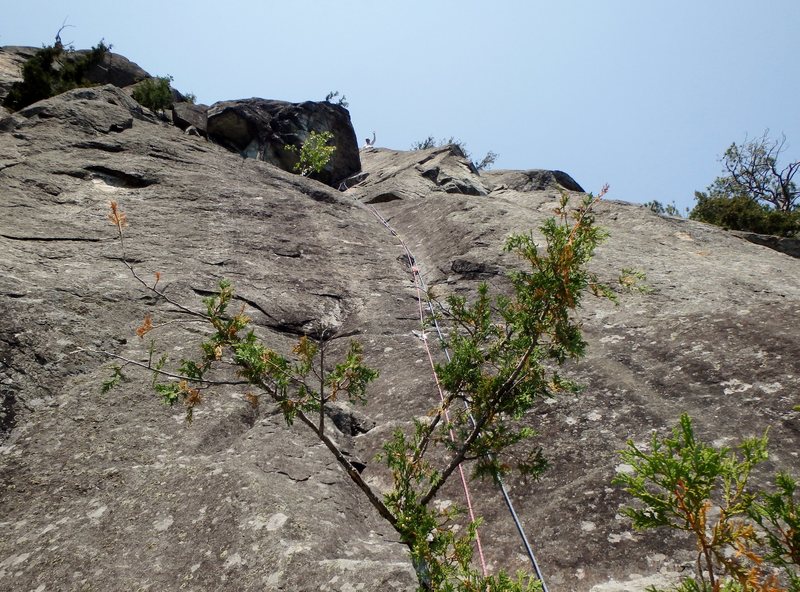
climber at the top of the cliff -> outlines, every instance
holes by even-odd
[[[365,139],[365,141],[364,145],[362,149],[370,148],[374,146],[376,138],[375,132],[373,131],[372,139],[368,138]]]

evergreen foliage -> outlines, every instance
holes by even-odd
[[[655,213],[661,215],[665,215],[677,217],[682,217],[677,207],[674,202],[665,205],[657,200],[651,200],[653,201],[645,202],[643,205]]]
[[[622,512],[631,519],[635,529],[642,530],[665,527],[690,532],[696,541],[697,561],[695,577],[686,578],[677,589],[681,592],[754,591],[800,591],[800,508],[795,479],[780,473],[776,479],[776,492],[757,491],[748,483],[756,467],[767,459],[767,436],[744,439],[735,449],[724,447],[717,448],[696,439],[690,416],[683,414],[670,436],[660,439],[654,434],[647,450],[630,441],[620,454],[622,461],[630,466],[632,470],[618,474],[614,481],[640,502],[638,506],[624,508]],[[784,569],[787,588],[783,587],[770,569],[770,564]]]
[[[800,210],[785,212],[774,209],[766,205],[759,203],[748,196],[742,194],[730,196],[717,193],[695,192],[696,205],[689,214],[690,219],[706,222],[730,230],[739,230],[765,234],[789,237],[797,235],[800,230]]]
[[[79,54],[72,48],[65,48],[59,44],[52,46],[46,46],[39,50],[22,65],[23,80],[14,83],[4,100],[3,105],[11,110],[16,111],[36,102],[79,87],[85,87],[94,85],[86,77],[88,71],[103,61],[105,54],[111,50],[111,45],[105,45],[103,39],[86,54]]]
[[[324,101],[346,108],[349,106],[346,96],[342,94],[338,91],[331,91],[325,97]]]

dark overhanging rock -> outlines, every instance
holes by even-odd
[[[93,65],[86,73],[86,79],[91,83],[97,85],[105,85],[110,84],[120,88],[128,87],[150,77],[148,73],[135,63],[121,55],[109,51],[105,53],[101,63]],[[0,47],[0,103],[5,97],[14,83],[22,80],[20,73],[22,65],[39,51],[41,47],[13,46]],[[66,59],[72,59],[88,55],[92,50],[86,49],[65,52]]]
[[[86,78],[91,82],[102,85],[109,84],[122,88],[131,86],[151,76],[137,64],[129,60],[124,56],[108,51],[110,52],[106,52],[101,63],[95,65],[87,71]],[[81,56],[89,54],[91,50],[78,50],[74,52],[74,56]]]
[[[283,101],[253,98],[240,100],[217,102],[207,110],[207,132],[211,140],[246,157],[262,160],[291,172],[298,160],[297,154],[286,147],[291,146],[299,148],[313,131],[317,133],[331,132],[336,149],[330,161],[321,173],[313,177],[335,188],[343,180],[359,172],[361,168],[358,145],[348,110],[341,106],[327,102],[314,102],[292,103]]]

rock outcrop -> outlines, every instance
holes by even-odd
[[[118,88],[77,89],[0,120],[0,588],[11,590],[414,590],[415,578],[404,548],[322,446],[297,425],[288,428],[272,405],[249,406],[244,389],[232,386],[206,392],[191,427],[185,426],[183,410],[163,407],[151,391],[148,376],[127,366],[128,380],[105,395],[99,392],[114,360],[87,352],[100,350],[146,362],[149,346],[133,333],[147,312],[159,326],[157,348],[175,358],[191,353],[183,314],[148,296],[120,261],[123,252],[107,219],[108,200],[116,200],[129,217],[124,254],[145,279],[158,271],[170,296],[197,308],[221,278],[229,278],[261,337],[281,352],[320,322],[362,341],[368,363],[382,371],[365,407],[332,409],[332,435],[360,464],[364,478],[378,488],[389,485],[375,454],[387,436],[436,404],[435,386],[424,359],[415,292],[400,245],[369,209],[375,207],[412,249],[419,272],[436,292],[470,294],[482,280],[502,291],[505,273],[519,263],[500,249],[508,233],[536,229],[556,208],[559,191],[571,189],[563,173],[502,172],[478,175],[463,157],[447,147],[415,152],[362,150],[363,173],[346,165],[328,178],[350,177],[340,192],[257,159],[243,158],[151,116]],[[616,453],[629,438],[639,443],[675,424],[682,411],[693,415],[700,437],[727,443],[770,429],[770,470],[798,468],[800,374],[797,369],[800,261],[699,222],[661,217],[638,205],[608,202],[599,205],[596,220],[611,234],[591,265],[600,278],[612,283],[623,266],[645,271],[650,292],[620,296],[619,305],[589,299],[581,311],[589,356],[566,371],[587,388],[579,395],[544,402],[529,419],[552,466],[538,483],[508,479],[512,497],[552,590],[634,590],[677,575],[694,554],[690,541],[660,533],[635,533],[618,512],[627,497],[610,482],[620,468]],[[503,502],[491,483],[474,484],[473,496],[490,569],[526,567],[525,556]],[[269,138],[236,114],[228,141],[246,151]],[[299,131],[271,129],[280,142],[301,140]],[[439,502],[463,504],[456,487],[445,489]],[[332,341],[332,356],[347,345],[344,338]]]
[[[186,102],[174,103],[172,110],[172,121],[176,126],[185,131],[191,127],[195,129],[200,136],[207,137],[207,119],[208,105],[194,104]]]
[[[211,106],[207,113],[207,130],[210,139],[247,157],[265,161],[288,171],[292,170],[298,159],[296,153],[288,150],[287,146],[300,147],[312,132],[331,132],[336,149],[328,165],[315,177],[329,185],[336,186],[344,179],[360,171],[361,167],[357,140],[346,108],[329,102],[313,102],[293,103],[253,98],[244,100],[219,102]]]
[[[110,84],[122,88],[131,86],[151,76],[137,64],[129,60],[124,56],[109,51],[105,53],[102,62],[94,66],[87,71],[86,76],[89,81],[101,85]],[[86,55],[90,50],[79,50],[74,53],[77,55]]]
[[[0,104],[8,94],[11,88],[14,83],[22,80],[21,69],[24,63],[35,54],[38,48],[19,46],[5,46],[0,48]]]
[[[110,84],[122,88],[133,85],[150,76],[145,70],[124,56],[108,51],[104,56],[102,62],[91,67],[85,74],[88,81],[98,85]],[[6,46],[0,48],[0,102],[7,95],[13,83],[22,80],[21,70],[25,62],[34,55],[41,48],[22,46]],[[69,55],[82,56],[87,54],[92,50],[78,50]]]

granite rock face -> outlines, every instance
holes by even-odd
[[[385,217],[413,252],[421,276],[440,293],[471,293],[482,280],[503,291],[505,273],[519,264],[499,249],[508,233],[535,230],[554,211],[565,177],[524,171],[477,175],[463,158],[446,147],[413,153],[370,148],[360,153],[363,171],[337,190],[263,161],[241,157],[151,116],[115,87],[74,90],[0,119],[0,590],[414,590],[416,581],[404,548],[326,451],[298,425],[289,428],[268,403],[253,409],[237,386],[208,391],[189,428],[180,409],[160,406],[145,375],[127,367],[128,380],[107,394],[99,394],[113,360],[86,352],[96,349],[145,361],[148,346],[133,333],[147,312],[159,326],[157,347],[174,358],[189,355],[201,329],[167,304],[151,299],[120,261],[122,253],[106,214],[111,199],[129,216],[124,255],[144,278],[159,273],[170,296],[197,308],[222,277],[230,279],[260,335],[281,352],[320,322],[363,343],[367,361],[382,372],[365,407],[332,409],[332,436],[364,465],[362,475],[378,489],[389,484],[374,455],[391,432],[436,405],[437,396],[422,345],[416,295],[403,250],[370,209]],[[619,305],[590,298],[580,312],[589,346],[587,358],[566,371],[587,387],[580,395],[544,402],[529,419],[552,466],[539,483],[507,482],[551,590],[637,590],[675,577],[693,554],[690,541],[662,533],[636,534],[618,512],[626,498],[610,481],[621,468],[615,454],[629,438],[644,443],[654,430],[664,434],[683,411],[692,414],[701,437],[727,444],[770,427],[770,470],[800,466],[799,374],[797,370],[800,261],[699,222],[660,217],[641,206],[606,201],[598,207],[597,220],[610,234],[591,266],[610,283],[624,266],[645,271],[650,292],[621,296]],[[475,483],[472,498],[485,523],[480,532],[490,568],[525,568],[526,558],[502,501],[492,483]],[[442,491],[440,503],[464,504],[455,485]],[[347,337],[334,340],[332,355],[346,347]]]

